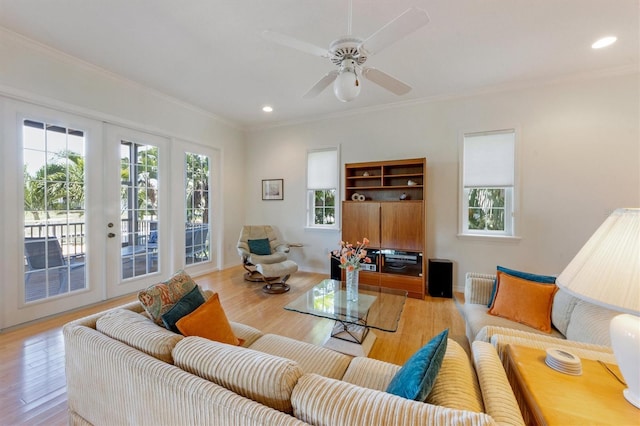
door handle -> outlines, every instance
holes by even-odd
[[[116,235],[115,233],[111,233],[111,232],[106,235],[110,238],[114,238]]]

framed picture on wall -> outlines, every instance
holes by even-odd
[[[267,180],[262,180],[262,200],[283,200],[283,179],[269,179]]]

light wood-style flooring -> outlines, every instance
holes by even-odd
[[[0,336],[0,425],[67,425],[67,407],[64,368],[64,345],[61,328],[66,322],[135,300],[136,295],[129,295],[4,332]],[[326,339],[333,323],[328,320],[293,312],[286,311],[282,308],[290,301],[298,297],[327,276],[322,274],[297,271],[288,282],[291,286],[290,292],[278,295],[265,294],[261,290],[262,284],[243,281],[243,268],[239,266],[199,277],[195,279],[201,286],[218,292],[224,309],[229,319],[255,327],[266,333],[275,333],[319,345]],[[375,331],[377,338],[369,357],[401,365],[417,350],[443,329],[449,328],[450,337],[465,345],[464,322],[452,299],[432,298],[428,296],[424,300],[407,299],[396,333]]]

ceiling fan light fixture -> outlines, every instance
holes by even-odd
[[[344,61],[339,73],[335,80],[333,85],[334,93],[338,100],[345,102],[351,101],[359,95],[361,87],[355,66],[355,62],[350,59]]]
[[[603,37],[599,39],[590,46],[594,49],[600,49],[609,46],[617,41],[617,37],[613,36],[606,36],[608,37]]]

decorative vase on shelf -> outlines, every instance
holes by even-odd
[[[358,302],[358,293],[359,273],[359,269],[352,270],[346,270],[346,293],[348,302]]]

